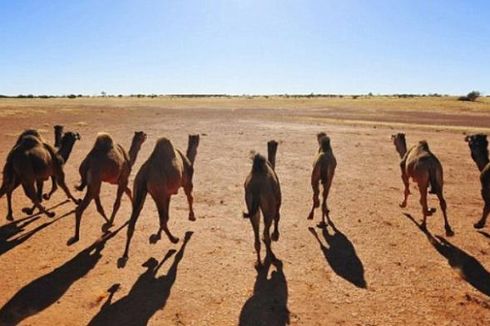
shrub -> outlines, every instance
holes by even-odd
[[[466,95],[467,96],[462,96],[458,98],[458,100],[463,101],[476,101],[477,98],[481,96],[480,92],[478,91],[471,91],[471,92]]]

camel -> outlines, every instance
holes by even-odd
[[[482,216],[480,220],[474,224],[474,228],[480,229],[485,227],[486,221],[490,212],[490,161],[488,155],[488,146],[487,135],[481,134],[475,134],[464,137],[466,142],[467,142],[471,152],[471,156],[478,168],[480,172],[481,191],[481,195],[484,201],[484,206]]]
[[[260,210],[264,218],[263,240],[266,247],[266,258],[269,257],[274,261],[275,257],[271,248],[271,241],[278,241],[280,236],[278,225],[280,218],[281,193],[279,180],[275,171],[275,163],[278,143],[273,140],[268,142],[268,159],[258,153],[253,156],[253,162],[252,169],[245,181],[244,187],[245,189],[245,200],[248,212],[243,214],[243,218],[249,218],[251,222],[254,234],[254,244],[257,256],[257,267],[262,266],[260,253],[261,245],[259,237]],[[270,228],[274,220],[274,230],[271,237]]]
[[[313,164],[313,169],[311,177],[311,184],[313,191],[313,205],[309,214],[308,219],[313,219],[315,209],[320,206],[319,197],[319,183],[321,183],[323,187],[322,216],[322,221],[317,226],[320,228],[326,227],[325,216],[329,221],[329,210],[327,204],[327,200],[336,168],[337,162],[332,150],[329,137],[325,133],[321,132],[317,136],[319,147],[318,153]]]
[[[105,227],[111,227],[121,203],[121,198],[124,192],[132,202],[131,190],[128,187],[128,179],[141,147],[146,140],[147,136],[144,132],[140,131],[134,133],[129,153],[119,144],[115,143],[110,135],[106,133],[99,133],[93,147],[81,164],[79,170],[81,178],[81,184],[75,188],[81,192],[88,185],[85,196],[76,211],[76,219],[75,234],[69,243],[73,243],[79,240],[80,225],[82,214],[94,198],[97,209],[106,222]],[[102,206],[100,199],[100,191],[102,182],[118,185],[116,197],[110,219],[108,219]],[[104,231],[107,228],[103,227]]]
[[[199,135],[189,135],[186,155],[174,147],[170,140],[164,137],[158,139],[154,149],[147,161],[142,165],[135,178],[133,189],[133,206],[127,232],[127,239],[125,249],[123,255],[118,262],[118,267],[123,267],[128,259],[129,248],[132,237],[134,233],[135,225],[143,207],[148,192],[155,202],[159,213],[160,226],[157,232],[150,237],[150,242],[155,243],[160,239],[162,230],[165,232],[169,240],[173,243],[177,243],[179,239],[171,234],[168,228],[169,210],[171,196],[178,193],[178,190],[182,187],[186,195],[189,207],[189,213],[188,218],[191,222],[196,220],[193,208],[193,195],[192,197],[193,184],[194,164],[199,142]]]
[[[18,142],[9,154],[7,160],[4,171],[4,179],[3,184],[0,190],[0,197],[6,192],[9,204],[7,219],[12,221],[11,196],[12,192],[20,185],[22,185],[26,194],[34,204],[34,208],[38,208],[41,212],[51,217],[55,216],[54,212],[48,212],[41,204],[41,196],[44,181],[53,176],[55,177],[56,181],[55,185],[60,185],[70,199],[77,203],[77,201],[71,194],[64,180],[63,164],[68,160],[74,144],[80,137],[78,133],[70,132],[66,133],[62,138],[60,147],[57,151],[52,147],[44,142],[37,131],[27,130],[19,137]],[[23,211],[28,214],[32,214],[33,208],[24,208]]]
[[[409,186],[409,179],[412,178],[418,185],[420,196],[420,203],[422,207],[423,217],[422,227],[426,227],[426,220],[427,216],[431,216],[436,210],[435,208],[428,208],[427,197],[428,186],[430,185],[431,189],[430,193],[437,194],[444,219],[446,235],[449,236],[455,235],[449,224],[446,211],[447,205],[443,193],[443,171],[441,163],[437,158],[430,150],[427,141],[421,141],[416,145],[407,150],[405,134],[400,133],[391,136],[391,138],[401,159],[400,165],[401,171],[401,175],[404,186],[404,200],[399,206],[403,208],[407,206],[407,200],[410,193]]]

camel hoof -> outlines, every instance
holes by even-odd
[[[307,220],[312,220],[314,217],[314,212],[312,212],[308,215]]]
[[[104,233],[108,233],[110,229],[114,224],[110,222],[109,222],[102,224],[101,231]]]
[[[28,215],[32,215],[34,210],[30,208],[26,207],[22,209],[22,212]]]
[[[475,222],[474,227],[476,229],[480,229],[484,228],[485,224],[483,221],[480,221],[476,223]]]
[[[194,214],[189,214],[188,220],[189,219],[191,221],[196,221],[196,218]]]
[[[73,236],[75,237],[71,237],[67,242],[68,247],[69,246],[74,244],[79,241],[79,237],[77,236]]]
[[[446,236],[450,237],[454,236],[454,231],[449,227],[447,227],[446,230]]]
[[[56,215],[55,212],[46,212],[46,215],[51,218],[52,218]]]
[[[120,257],[117,262],[117,267],[120,268],[120,269],[125,267],[128,260],[128,257],[126,256],[122,256],[124,257]]]
[[[73,201],[76,205],[80,205],[82,201],[81,199],[74,199]]]
[[[400,209],[401,208],[405,208],[407,205],[407,203],[405,202],[403,202],[399,204]]]
[[[7,215],[6,218],[8,221],[13,221],[14,219],[12,215]]]
[[[49,194],[43,194],[43,199],[45,200],[49,200],[50,198]]]
[[[323,229],[327,227],[329,225],[323,221],[321,223],[320,221],[317,225],[318,228]]]
[[[161,238],[160,234],[152,234],[149,239],[150,244],[156,244]]]
[[[179,238],[175,237],[172,237],[168,239],[174,244],[178,243],[179,242]]]
[[[280,233],[278,231],[274,231],[271,236],[271,240],[277,242],[279,239]]]

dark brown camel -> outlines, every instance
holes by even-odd
[[[426,217],[431,215],[435,212],[435,208],[428,209],[427,198],[427,191],[430,184],[432,193],[436,194],[439,200],[444,219],[446,235],[449,236],[455,235],[449,224],[446,211],[447,205],[443,193],[443,171],[441,163],[437,158],[430,150],[427,141],[421,141],[416,145],[412,147],[407,151],[406,139],[404,133],[399,133],[391,136],[392,140],[401,159],[400,165],[403,184],[404,182],[404,199],[399,207],[406,207],[408,195],[410,194],[409,185],[409,178],[412,178],[418,185],[420,193],[420,203],[422,207],[423,217],[422,227],[426,227]]]
[[[186,156],[180,150],[176,149],[168,139],[163,137],[158,140],[152,153],[145,163],[141,167],[136,176],[133,187],[133,192],[134,196],[132,213],[129,222],[126,245],[123,255],[118,262],[118,267],[123,267],[128,259],[129,247],[134,231],[136,222],[143,207],[146,196],[149,193],[155,202],[157,207],[160,221],[160,226],[156,234],[150,236],[150,242],[155,243],[161,238],[161,232],[164,231],[169,239],[172,243],[176,243],[180,240],[171,234],[168,228],[169,212],[170,200],[172,195],[176,194],[182,186],[187,197],[189,208],[189,221],[195,221],[195,217],[193,209],[193,195],[192,197],[193,183],[194,163],[199,143],[199,135],[189,135]]]
[[[483,210],[482,215],[479,221],[474,224],[474,228],[480,229],[485,227],[486,221],[490,212],[490,161],[488,155],[488,146],[487,135],[481,134],[475,134],[464,137],[466,142],[467,142],[471,152],[471,156],[478,168],[480,172],[481,191],[481,195],[484,201],[484,206]]]
[[[112,225],[120,205],[123,193],[126,193],[130,200],[132,201],[131,191],[128,187],[128,179],[140,149],[147,137],[145,132],[135,132],[130,148],[129,153],[119,144],[115,143],[110,135],[105,133],[100,133],[97,137],[93,147],[81,164],[79,170],[81,178],[81,184],[75,189],[82,191],[87,185],[87,190],[85,196],[76,211],[76,217],[75,234],[69,243],[73,243],[79,240],[80,224],[83,213],[93,199],[95,200],[97,210],[106,222],[105,230]],[[116,197],[110,219],[107,218],[100,200],[100,191],[102,182],[118,185]]]
[[[279,229],[278,225],[280,218],[281,192],[279,180],[275,172],[275,163],[278,143],[275,141],[268,141],[268,159],[259,154],[254,154],[252,169],[245,181],[244,187],[245,189],[245,200],[248,212],[243,214],[244,218],[250,218],[254,234],[254,244],[257,256],[257,267],[262,265],[260,253],[261,244],[259,235],[260,215],[260,210],[264,218],[263,240],[266,247],[266,257],[275,258],[271,248],[271,240],[276,241],[279,239]],[[271,237],[270,232],[270,228],[274,221],[274,230]]]

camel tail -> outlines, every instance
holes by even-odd
[[[260,195],[256,193],[257,194],[253,194],[253,192],[251,195],[252,199],[250,208],[248,213],[246,212],[243,213],[243,218],[250,218],[254,216],[258,213],[260,206]]]
[[[442,175],[442,170],[434,167],[429,168],[429,183],[431,188],[429,191],[430,194],[436,194],[442,191],[442,186],[443,182]]]
[[[14,174],[13,166],[9,160],[9,158],[7,158],[7,162],[6,163],[3,171],[3,175],[2,184],[0,188],[0,198],[4,196],[7,191],[7,190],[12,182],[12,178]]]

